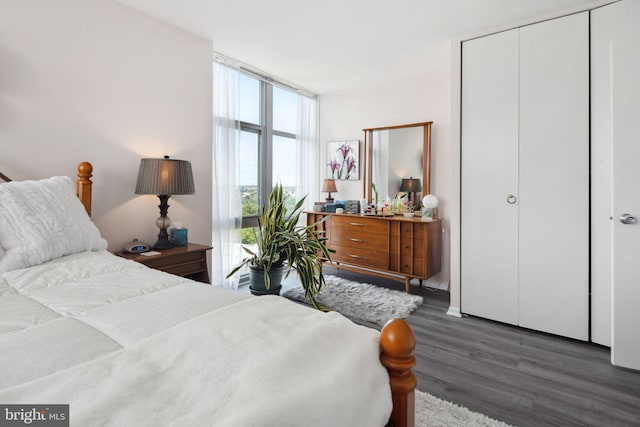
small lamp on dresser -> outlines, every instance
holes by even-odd
[[[408,194],[408,203],[412,208],[416,207],[415,197],[413,197],[413,194],[421,191],[421,184],[420,179],[415,179],[411,177],[409,178],[403,178],[401,184],[399,192],[403,192]]]
[[[332,192],[337,192],[336,182],[335,179],[325,179],[323,185],[322,192],[328,192],[328,197],[324,200],[328,203],[333,203],[334,199],[330,196]]]
[[[193,194],[195,192],[193,176],[190,161],[170,159],[168,155],[161,159],[157,158],[145,158],[141,159],[135,192],[135,194],[153,194],[158,196],[160,200],[160,217],[156,220],[156,224],[160,231],[158,235],[158,239],[152,248],[158,250],[167,249],[173,246],[168,238],[167,228],[171,225],[171,221],[167,214],[169,205],[168,200],[171,195]]]
[[[422,199],[422,203],[424,207],[423,218],[426,216],[431,218],[434,220],[438,220],[438,199],[435,195],[429,194]]]

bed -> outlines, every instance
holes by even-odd
[[[399,318],[388,323],[381,332],[357,325],[337,313],[323,313],[276,296],[256,297],[174,276],[116,256],[106,250],[107,244],[91,221],[92,166],[85,161],[79,166],[77,183],[64,176],[35,181],[0,183],[0,404],[69,404],[71,425],[92,425],[353,426],[414,426],[415,359],[413,353],[415,338],[408,324]]]

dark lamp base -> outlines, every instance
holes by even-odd
[[[169,195],[159,195],[160,203],[159,207],[160,209],[160,217],[156,220],[156,224],[160,230],[157,241],[152,248],[155,250],[159,250],[168,249],[174,246],[172,244],[169,240],[169,236],[167,231],[167,227],[171,224],[171,221],[167,214],[169,206],[168,203]]]
[[[169,241],[167,237],[163,237],[165,238],[159,238],[155,244],[153,245],[153,249],[156,250],[161,250],[168,249],[173,247],[173,244]],[[166,234],[166,229],[165,232]]]

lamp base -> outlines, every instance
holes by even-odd
[[[168,249],[174,246],[172,244],[169,240],[169,236],[167,230],[171,223],[171,219],[167,215],[169,205],[168,204],[169,195],[159,195],[160,203],[159,207],[160,209],[160,217],[156,220],[156,224],[160,230],[158,235],[158,239],[153,246],[153,250],[159,250]]]
[[[168,249],[173,247],[173,244],[169,241],[168,236],[166,229],[162,229],[158,236],[158,240],[156,242],[153,246],[154,251],[155,250],[161,250]],[[163,237],[163,233],[164,231],[164,235]]]
[[[334,201],[334,199],[332,198],[325,198],[325,202],[328,203],[333,203]]]

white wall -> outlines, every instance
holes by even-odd
[[[435,51],[430,53],[430,60],[433,64],[431,73],[407,78],[392,80],[373,86],[369,86],[325,94],[319,96],[320,114],[320,169],[324,174],[326,159],[325,142],[332,141],[358,139],[363,142],[364,135],[361,129],[429,121],[433,121],[432,136],[432,163],[431,192],[439,197],[439,214],[443,217],[444,233],[444,254],[443,272],[429,280],[430,285],[442,287],[449,283],[449,230],[451,194],[451,142],[452,138],[451,121],[452,84],[451,75],[451,50],[449,42],[445,42]],[[333,196],[339,199],[360,199],[363,195],[363,179],[356,181],[337,181],[338,192]]]
[[[153,243],[158,232],[154,221],[159,215],[157,196],[137,196],[133,194],[140,158],[168,156],[192,161],[196,188],[196,195],[171,197],[169,215],[174,220],[182,220],[189,229],[190,242],[211,243],[212,43],[145,16],[111,0],[0,0],[0,170],[13,179],[33,179],[56,175],[75,175],[76,165],[82,161],[90,161],[94,166],[93,219],[114,251],[134,237]]]

